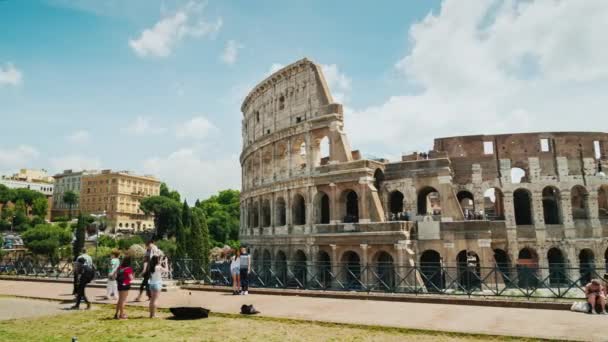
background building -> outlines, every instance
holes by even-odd
[[[82,175],[81,180],[80,209],[83,213],[99,215],[105,213],[109,232],[137,232],[154,228],[154,217],[146,215],[140,210],[140,200],[149,196],[160,195],[160,181],[152,176],[139,176],[126,171],[119,171],[103,170],[99,173],[95,174]]]
[[[63,216],[64,217],[69,215],[69,205],[63,202],[63,194],[68,191],[72,191],[80,196],[81,188],[81,176],[88,175],[97,174],[99,171],[90,170],[86,170],[78,172],[74,172],[71,170],[66,170],[61,173],[54,176],[55,183],[54,184],[53,195],[52,218]],[[72,206],[72,216],[75,217],[80,213],[80,200]]]
[[[46,196],[48,201],[48,212],[46,217],[47,221],[51,219],[51,209],[53,205],[53,193],[54,189],[53,178],[47,175],[46,170],[39,170],[21,169],[19,172],[10,176],[2,176],[0,179],[0,184],[4,185],[9,188],[14,189],[24,188],[27,189],[40,192]]]

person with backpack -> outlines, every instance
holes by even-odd
[[[131,283],[134,277],[133,272],[131,265],[131,258],[127,256],[123,258],[123,259],[120,265],[114,273],[113,277],[116,279],[118,292],[118,301],[116,305],[116,309],[114,319],[127,319],[127,316],[124,311],[125,306],[127,298],[131,285]]]
[[[77,265],[78,278],[79,278],[78,282],[76,302],[74,306],[70,308],[74,310],[78,310],[81,302],[83,299],[87,306],[87,310],[91,308],[91,304],[86,296],[85,290],[87,285],[94,279],[95,274],[95,270],[92,263],[88,264],[86,259],[80,255],[77,261],[78,267]]]
[[[162,280],[162,276],[163,272],[168,272],[167,261],[166,257],[161,258],[157,255],[153,255],[150,261],[150,277],[149,284],[151,296],[149,306],[150,318],[156,318],[156,313],[157,303],[163,284]]]
[[[106,299],[108,300],[110,299],[115,300],[118,296],[118,292],[116,279],[112,277],[116,270],[120,264],[119,255],[120,257],[120,251],[117,249],[113,249],[111,253],[112,258],[110,259],[108,267],[108,276],[106,290]]]
[[[138,302],[142,300],[141,299],[144,289],[145,289],[149,301],[151,298],[151,296],[149,284],[149,280],[151,272],[149,265],[152,256],[159,254],[158,249],[155,244],[153,238],[146,243],[146,251],[144,257],[144,264],[142,272],[139,276],[143,277],[139,290],[139,294],[134,301]]]

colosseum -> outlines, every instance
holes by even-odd
[[[343,105],[334,102],[320,67],[307,59],[302,59],[268,76],[249,93],[242,104],[242,151],[241,240],[250,247],[256,269],[265,265],[276,273],[297,271],[287,269],[296,262],[309,270],[323,264],[332,275],[340,274],[342,265],[349,265],[349,278],[358,277],[363,269],[390,268],[407,281],[401,270],[421,265],[425,283],[437,286],[447,286],[445,277],[458,278],[457,266],[473,264],[479,278],[483,278],[484,269],[499,268],[506,281],[510,268],[524,266],[538,273],[540,279],[557,277],[551,273],[556,267],[564,273],[556,276],[587,281],[593,270],[603,273],[608,267],[608,180],[603,170],[608,169],[608,132],[552,132],[448,137],[435,139],[432,150],[404,155],[397,161],[363,158],[360,151],[352,150],[344,129]],[[437,276],[435,269],[455,264],[454,274]],[[354,281],[365,286],[374,281],[369,273]]]

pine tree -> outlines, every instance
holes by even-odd
[[[85,231],[87,222],[85,217],[81,214],[79,215],[75,232],[75,237],[73,245],[73,255],[75,259],[80,255],[81,251],[84,247],[85,241]]]
[[[190,242],[191,255],[196,267],[200,272],[199,276],[202,275],[202,270],[208,270],[209,250],[209,235],[204,212],[199,208],[192,208],[192,220]]]
[[[176,230],[176,259],[184,259],[188,257],[188,238],[190,227],[191,217],[192,215],[190,209],[185,201],[182,208],[182,217],[177,219]]]

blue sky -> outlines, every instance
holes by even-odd
[[[0,0],[0,117],[4,128],[0,137],[0,172],[7,173],[21,167],[42,168],[55,172],[65,168],[114,168],[155,174],[194,200],[226,187],[239,187],[240,103],[246,92],[274,68],[307,56],[324,67],[331,89],[346,106],[346,127],[354,147],[372,155],[398,158],[400,153],[431,147],[434,136],[538,130],[604,130],[608,123],[605,118],[608,50],[601,26],[608,21],[608,7],[605,1],[568,2],[540,1],[536,3],[497,0],[460,2],[423,0],[370,2],[366,1],[208,1],[106,0]]]

